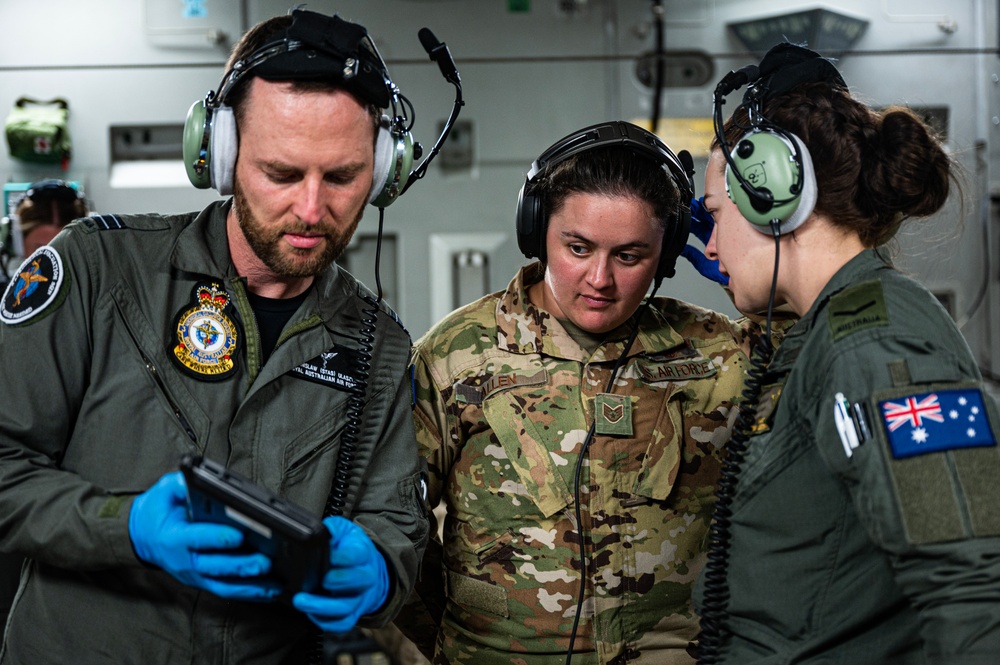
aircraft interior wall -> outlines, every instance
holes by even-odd
[[[613,118],[651,123],[655,114],[665,140],[695,153],[697,191],[702,191],[713,88],[724,73],[758,59],[729,26],[754,19],[779,17],[817,8],[866,23],[861,35],[837,58],[848,85],[874,105],[907,104],[929,114],[946,134],[948,147],[964,167],[961,193],[929,221],[913,223],[899,240],[899,264],[935,291],[956,318],[986,374],[1000,376],[1000,320],[995,197],[1000,116],[997,3],[980,0],[837,0],[818,4],[780,0],[338,0],[313,0],[306,8],[355,20],[367,26],[388,65],[390,75],[415,108],[414,137],[429,151],[452,107],[454,92],[422,48],[416,32],[426,26],[449,47],[461,74],[465,104],[452,138],[426,176],[385,212],[386,245],[381,277],[390,301],[415,339],[447,311],[488,291],[503,288],[524,259],[517,250],[513,218],[517,194],[529,166],[542,150],[576,127]],[[199,209],[219,195],[192,187],[177,167],[174,136],[192,103],[219,84],[229,47],[248,25],[290,9],[287,0],[87,0],[11,0],[0,3],[0,25],[7,26],[0,44],[0,109],[10,109],[19,97],[68,99],[74,151],[68,169],[41,167],[0,155],[0,180],[11,184],[55,176],[80,182],[93,208],[101,212],[178,212]],[[660,292],[735,314],[726,295],[681,259],[677,275]],[[377,210],[369,207],[346,259],[350,269],[372,287]],[[656,95],[640,57],[655,52],[658,7],[662,9],[663,40],[673,80]],[[705,74],[684,67],[684,53],[697,55],[690,67],[710,67],[704,83],[685,84],[684,77]],[[173,171],[147,169],[151,153]],[[183,16],[192,7],[201,8],[204,16]],[[44,30],[29,17],[47,17]]]

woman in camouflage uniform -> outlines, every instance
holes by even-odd
[[[413,360],[417,437],[430,467],[430,501],[444,506],[443,539],[426,559],[419,597],[435,625],[421,633],[412,629],[418,618],[414,606],[397,621],[436,663],[560,663],[571,650],[574,663],[692,663],[688,649],[699,628],[691,603],[691,586],[704,561],[703,546],[734,403],[742,386],[753,325],[666,297],[644,298],[653,282],[670,275],[686,236],[690,185],[672,153],[650,133],[623,122],[583,129],[552,147],[533,165],[518,205],[519,243],[527,255],[543,259],[521,269],[509,286],[450,314],[415,344]],[[579,624],[575,624],[581,592],[581,547],[586,561]]]

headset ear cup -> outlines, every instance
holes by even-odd
[[[238,150],[238,141],[235,117],[231,107],[222,105],[213,112],[210,125],[210,150],[207,156],[210,167],[211,184],[221,195],[226,196],[232,194],[235,168]]]
[[[208,189],[211,185],[208,156],[209,144],[207,135],[209,115],[203,100],[198,100],[191,105],[187,114],[183,130],[182,141],[182,157],[189,181],[198,189]]]
[[[816,205],[818,193],[814,168],[810,153],[802,141],[797,135],[788,133],[798,148],[801,159],[802,177],[802,190],[799,196],[799,201],[795,210],[788,219],[780,224],[779,229],[781,233],[793,231],[808,219]]]
[[[678,209],[675,221],[664,230],[664,239],[656,274],[656,280],[661,280],[665,278],[672,278],[675,274],[676,261],[686,245],[690,231],[691,216],[690,205],[683,201]]]
[[[544,261],[545,256],[544,237],[544,223],[540,197],[526,193],[528,186],[528,178],[519,192],[516,215],[516,230],[518,246],[523,255],[527,258],[538,258]]]
[[[405,129],[393,127],[393,122],[384,114],[381,118],[376,140],[372,184],[368,200],[373,205],[382,209],[394,202],[405,187],[411,173],[413,160],[413,147],[412,136]]]
[[[766,129],[752,132],[741,138],[731,152],[732,164],[727,163],[726,178],[728,194],[743,216],[761,232],[770,233],[772,220],[778,220],[780,232],[791,231],[807,219],[815,203],[816,189],[812,163],[804,144],[793,134]],[[812,198],[811,202],[802,197],[808,191]],[[795,224],[788,224],[793,219]]]

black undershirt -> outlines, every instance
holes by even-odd
[[[274,348],[283,329],[294,313],[305,300],[312,288],[311,286],[301,294],[291,298],[270,298],[247,292],[248,299],[255,316],[261,344],[262,360],[261,365],[265,364]]]

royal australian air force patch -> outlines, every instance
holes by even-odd
[[[360,354],[358,351],[342,345],[336,344],[326,352],[293,368],[290,372],[292,376],[347,392],[351,392],[362,385]]]
[[[66,280],[62,259],[57,250],[51,246],[45,245],[33,252],[19,267],[8,284],[0,304],[0,321],[9,325],[26,323],[38,316],[60,301],[60,292]]]

